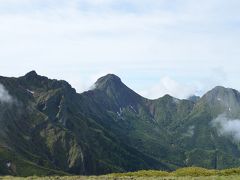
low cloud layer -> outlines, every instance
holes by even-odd
[[[8,92],[5,87],[1,84],[0,85],[0,102],[5,103],[12,103],[13,102],[13,98],[12,97]]]
[[[240,119],[231,119],[226,117],[226,115],[222,114],[215,119],[211,123],[213,127],[217,128],[219,135],[224,136],[232,137],[235,142],[240,142]]]

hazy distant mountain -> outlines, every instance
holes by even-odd
[[[201,98],[193,96],[186,100],[181,100],[168,95],[155,100],[150,100],[140,96],[121,82],[120,78],[111,73],[97,80],[93,89],[83,93],[79,94],[65,81],[51,80],[32,71],[21,77],[17,78],[0,77],[0,123],[1,127],[0,134],[0,174],[25,175],[38,175],[71,173],[72,174],[102,174],[112,172],[132,171],[142,169],[155,169],[170,170],[186,166],[200,166],[210,168],[222,168],[239,166],[240,151],[237,130],[225,128],[224,123],[231,123],[233,118],[237,124],[240,113],[240,92],[222,87],[217,87],[207,93]]]
[[[195,102],[196,102],[201,98],[199,96],[193,95],[189,97],[188,100]]]

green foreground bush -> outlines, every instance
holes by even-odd
[[[185,168],[181,168],[175,171],[171,172],[162,171],[154,170],[143,170],[135,172],[121,173],[116,173],[110,174],[110,176],[117,177],[121,177],[125,176],[130,177],[169,177],[167,176],[176,177],[189,176],[193,177],[206,176],[225,176],[236,175],[240,175],[240,168],[225,169],[223,170],[208,169],[197,167],[189,167]]]
[[[31,180],[131,180],[157,180],[155,179],[164,180],[196,180],[196,176],[198,180],[204,180],[208,179],[215,180],[228,180],[233,179],[240,180],[240,168],[236,168],[220,170],[208,169],[196,167],[188,167],[186,168],[181,168],[175,171],[171,172],[162,171],[154,170],[141,170],[136,172],[120,173],[116,173],[99,176],[46,176],[40,177],[36,176],[26,177],[14,177],[10,176],[0,177],[1,180],[26,180],[24,179]]]

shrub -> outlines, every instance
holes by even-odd
[[[122,173],[117,173],[111,174],[112,176],[119,177],[125,176],[132,177],[154,177],[152,176],[156,177],[160,177],[169,176],[169,173],[165,171],[149,170],[141,170],[139,171],[134,172]]]
[[[217,170],[209,170],[204,168],[196,167],[188,167],[186,168],[181,168],[171,173],[172,176],[195,176],[193,177],[200,176],[212,176],[217,174]]]

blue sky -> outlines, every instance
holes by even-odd
[[[0,68],[2,76],[20,76],[33,69],[40,74],[53,78],[67,80],[80,92],[86,90],[95,82],[97,78],[108,73],[113,73],[117,75],[130,87],[142,95],[152,99],[160,97],[167,93],[180,98],[184,98],[192,94],[201,94],[217,85],[220,85],[240,89],[239,77],[240,55],[240,1],[234,0],[120,0],[0,0]]]

